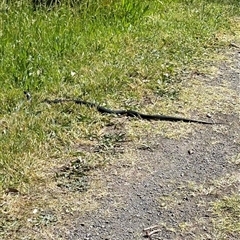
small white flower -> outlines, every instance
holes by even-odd
[[[72,71],[70,72],[72,73],[70,73],[73,78],[76,74],[76,72]]]
[[[37,70],[36,74],[37,72],[37,76],[38,76],[43,72],[41,70]]]

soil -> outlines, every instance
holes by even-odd
[[[239,112],[235,110],[239,109],[240,83],[240,52],[233,48],[228,54],[228,60],[218,66],[217,74],[197,74],[197,78],[212,86],[218,86],[227,82],[228,87],[236,95],[229,103],[229,109],[235,109],[215,115],[211,118],[220,119],[226,124],[214,125],[184,124],[186,130],[191,128],[188,134],[175,139],[165,137],[161,134],[153,132],[147,135],[137,143],[133,144],[126,143],[124,147],[127,153],[123,154],[108,166],[99,170],[92,174],[92,188],[88,204],[98,206],[83,211],[79,210],[75,212],[64,228],[55,226],[54,231],[55,239],[110,240],[145,239],[240,239],[240,233],[224,233],[218,229],[218,217],[213,210],[213,203],[223,198],[239,192],[239,165],[234,160],[240,154],[239,117]],[[155,234],[150,234],[151,230],[142,229],[157,225],[153,230],[157,230]],[[169,127],[173,129],[180,123],[169,123]],[[212,81],[206,81],[209,77]]]

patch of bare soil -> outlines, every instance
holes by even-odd
[[[148,133],[140,142],[126,146],[127,152],[107,167],[103,168],[92,174],[93,188],[88,203],[98,207],[88,209],[81,211],[81,203],[78,211],[74,212],[70,218],[67,213],[68,222],[66,221],[65,227],[56,225],[53,232],[54,239],[110,240],[145,239],[240,239],[240,232],[223,232],[217,225],[219,220],[212,207],[212,203],[232,194],[239,194],[239,183],[240,179],[239,164],[234,159],[240,154],[239,117],[239,112],[235,109],[239,109],[240,83],[240,52],[228,53],[229,60],[219,66],[216,76],[197,74],[197,78],[210,86],[218,86],[223,84],[233,92],[235,97],[232,102],[228,102],[230,111],[219,112],[213,118],[221,119],[225,124],[204,126],[197,124],[184,124],[186,131],[191,128],[188,134],[178,139],[167,138],[157,132]],[[174,131],[178,123],[166,123]],[[95,191],[97,185],[100,189]]]

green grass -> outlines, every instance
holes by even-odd
[[[50,106],[41,102],[46,98],[73,97],[95,102],[115,108],[134,108],[143,111],[147,111],[148,107],[145,103],[144,99],[148,98],[177,100],[180,89],[178,75],[183,69],[200,64],[216,51],[227,44],[218,37],[227,32],[231,35],[234,27],[231,23],[231,19],[238,15],[240,7],[239,1],[195,1],[172,1],[168,0],[158,1],[105,0],[92,1],[85,0],[71,8],[66,4],[48,10],[43,7],[34,12],[31,6],[25,1],[14,1],[8,5],[4,3],[0,3],[0,82],[1,86],[0,93],[1,102],[0,113],[0,190],[2,194],[9,187],[15,188],[24,193],[28,193],[34,187],[37,192],[37,186],[48,180],[43,173],[53,166],[58,166],[58,159],[79,154],[72,151],[72,147],[75,143],[99,138],[99,132],[109,121],[108,117],[100,115],[93,110],[69,104],[58,106]],[[32,93],[32,101],[27,101],[23,94],[24,89]]]
[[[224,197],[213,203],[213,209],[216,216],[214,222],[215,228],[219,231],[220,235],[223,239],[226,239],[226,236],[234,236],[240,233],[240,224],[239,220],[240,212],[240,199],[239,195],[229,195],[231,196]]]

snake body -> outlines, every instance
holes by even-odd
[[[132,110],[114,110],[106,108],[95,103],[85,101],[76,99],[61,99],[49,100],[47,99],[43,101],[52,104],[67,102],[73,102],[77,104],[89,106],[88,107],[94,108],[99,112],[103,114],[110,114],[123,115],[131,117],[136,117],[141,119],[150,120],[168,121],[177,122],[175,121],[190,122],[204,124],[217,124],[214,122],[209,122],[201,120],[197,120],[186,118],[178,117],[163,115],[151,115],[145,114]]]

